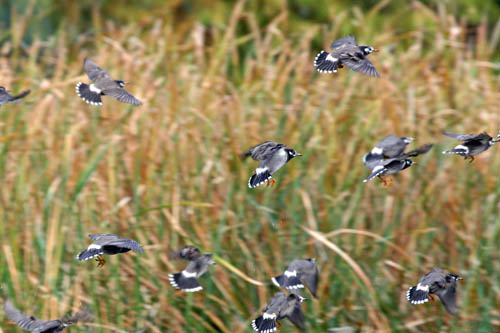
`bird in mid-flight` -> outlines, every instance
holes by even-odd
[[[455,315],[457,314],[456,297],[457,281],[463,280],[463,278],[454,273],[445,274],[441,268],[433,268],[430,272],[424,275],[418,282],[417,286],[413,286],[408,289],[407,296],[408,301],[413,304],[422,304],[432,299],[431,294],[437,295],[449,313]]]
[[[314,65],[319,73],[336,73],[340,67],[341,68],[345,65],[352,70],[370,76],[381,77],[373,65],[366,57],[373,52],[377,52],[378,50],[370,46],[358,46],[354,37],[349,36],[337,40],[332,43],[330,47],[332,52],[321,51],[315,58]]]
[[[243,154],[243,158],[250,156],[257,161],[262,161],[248,181],[248,188],[254,188],[266,183],[274,186],[275,181],[272,177],[272,175],[292,159],[297,156],[303,156],[291,148],[287,148],[285,144],[281,144],[271,141],[267,141],[251,148],[247,152]]]
[[[198,283],[198,278],[208,270],[209,266],[215,264],[214,260],[212,258],[212,254],[201,255],[201,252],[195,246],[188,246],[181,249],[178,253],[178,257],[191,262],[189,264],[182,272],[168,275],[171,284],[174,288],[188,292],[196,292],[201,290],[204,288]]]
[[[105,95],[113,97],[121,102],[136,105],[140,105],[143,103],[123,88],[126,84],[124,81],[111,79],[110,75],[90,59],[85,58],[84,60],[83,67],[90,80],[95,82],[89,85],[78,81],[76,87],[76,91],[79,97],[80,97],[87,103],[93,105],[102,105],[101,96]]]
[[[372,170],[371,174],[363,181],[366,182],[376,177],[378,177],[386,186],[392,184],[392,178],[389,178],[389,183],[384,177],[384,176],[397,173],[402,170],[411,167],[414,163],[411,158],[428,152],[432,148],[433,144],[427,144],[407,153],[404,152],[407,145],[413,141],[413,139],[408,137],[398,137],[395,135],[390,135],[381,140],[372,150],[372,151],[364,155],[363,162],[367,168]]]
[[[304,283],[314,297],[316,297],[319,275],[318,269],[314,258],[310,258],[308,259],[296,259],[291,262],[283,274],[272,278],[272,281],[276,286],[290,290],[304,288]]]
[[[284,292],[277,292],[272,298],[267,305],[262,311],[263,315],[253,320],[251,324],[254,331],[261,333],[270,333],[277,330],[276,324],[279,320],[287,318],[298,328],[304,328],[304,315],[302,311],[301,304],[305,299],[299,295],[293,293],[287,296]]]
[[[95,258],[98,263],[98,267],[102,267],[106,262],[103,255],[113,255],[127,252],[131,250],[137,252],[143,252],[142,246],[134,240],[130,239],[120,238],[113,234],[90,234],[89,236],[92,241],[94,241],[87,249],[79,253],[76,258],[81,261],[87,260]]]
[[[30,90],[27,90],[19,94],[14,96],[10,94],[6,88],[2,86],[0,86],[0,107],[2,104],[9,103],[16,103],[21,102],[19,101],[30,93]]]
[[[475,156],[487,150],[494,144],[500,141],[500,131],[497,136],[497,139],[493,139],[490,135],[485,132],[478,134],[456,134],[448,131],[444,131],[443,134],[450,137],[454,138],[459,141],[463,142],[451,150],[443,151],[443,154],[456,154],[462,156],[466,159],[470,159],[471,164],[474,160],[474,156]]]
[[[41,320],[26,314],[17,309],[9,300],[6,300],[4,304],[4,311],[8,319],[23,329],[36,333],[44,333],[61,332],[68,326],[76,323],[80,321],[86,321],[90,320],[91,316],[90,312],[87,310],[82,310],[73,315],[74,316],[48,321]]]

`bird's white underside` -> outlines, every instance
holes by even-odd
[[[183,272],[182,270],[182,275],[187,278],[189,278],[196,277],[197,273],[195,272],[191,273],[185,270]]]
[[[381,155],[383,151],[383,149],[378,147],[374,147],[371,152],[372,154]]]
[[[295,277],[297,276],[297,272],[296,270],[290,271],[286,270],[284,273],[285,276],[288,277]]]
[[[264,313],[263,315],[263,319],[276,319],[277,315],[276,317],[276,314],[271,313],[271,314],[268,313]]]

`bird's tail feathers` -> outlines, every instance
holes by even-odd
[[[467,156],[468,152],[468,150],[464,148],[455,148],[450,150],[444,151],[443,150],[443,154],[454,154],[462,156]]]
[[[76,86],[76,91],[79,97],[87,103],[93,105],[102,105],[101,95],[98,93],[91,90],[90,91],[90,86],[81,82],[78,82]]]
[[[277,286],[283,288],[289,289],[289,290],[293,289],[297,289],[304,288],[303,284],[297,276],[292,276],[288,277],[284,274],[280,275],[272,278],[272,282]]]
[[[185,292],[195,292],[199,291],[203,289],[196,278],[194,277],[187,277],[185,276],[181,273],[177,273],[175,274],[171,274],[167,275],[169,276],[170,283],[174,288],[182,290]]]
[[[250,178],[248,182],[248,187],[250,188],[254,188],[264,184],[264,183],[272,178],[272,177],[268,169],[266,169],[260,172],[255,172]]]
[[[415,304],[422,304],[429,301],[429,292],[425,290],[419,289],[418,290],[417,286],[413,286],[408,289],[407,294],[407,299],[410,303]]]
[[[338,71],[339,60],[335,58],[329,53],[325,51],[321,51],[316,57],[314,63],[314,65],[319,73],[334,73]]]
[[[263,316],[261,316],[252,321],[252,327],[254,331],[262,333],[269,333],[274,332],[277,330],[276,325],[276,319],[274,318],[268,318],[264,319]]]
[[[79,253],[76,258],[81,261],[83,261],[91,259],[98,256],[99,255],[103,254],[103,253],[102,249],[94,248],[90,248],[92,249],[87,249]]]

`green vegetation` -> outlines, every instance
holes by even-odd
[[[500,23],[488,19],[498,6],[485,13],[461,0],[462,10],[449,1],[423,3],[414,1],[400,8],[388,1],[349,7],[350,2],[313,1],[256,1],[252,2],[172,1],[157,7],[153,1],[94,1],[91,6],[71,1],[11,1],[0,14],[9,24],[0,31],[0,84],[16,92],[29,87],[33,92],[20,104],[4,105],[0,110],[0,291],[26,312],[44,319],[55,318],[89,302],[95,322],[69,331],[147,330],[153,332],[250,332],[250,322],[277,290],[269,278],[281,272],[293,258],[317,257],[320,269],[319,297],[303,304],[309,332],[325,332],[328,327],[351,325],[363,331],[492,332],[500,330],[500,218],[500,147],[495,146],[470,164],[455,156],[444,156],[440,152],[456,143],[440,134],[444,129],[495,134],[500,130],[498,58]],[[391,133],[415,137],[416,145],[435,141],[435,149],[416,160],[418,164],[396,176],[394,186],[385,189],[378,181],[361,183],[368,173],[360,159],[382,137]],[[343,69],[336,75],[318,75],[313,66],[313,58],[332,41],[351,32],[361,41],[382,49],[369,57],[383,78],[371,78]],[[74,92],[76,82],[87,79],[82,70],[82,60],[87,55],[117,78],[132,82],[128,89],[146,104],[136,108],[105,98],[103,108],[87,106]],[[434,265],[464,275],[459,287],[460,317],[450,317],[438,302],[413,307],[405,300],[406,289]],[[246,148],[265,140],[284,142],[302,154],[277,173],[275,188],[247,189],[247,180],[258,163],[237,159]],[[169,259],[169,249],[192,243],[213,254],[219,263],[200,279],[205,291],[194,294],[178,293],[169,285],[167,274],[181,270],[185,264]],[[88,233],[109,232],[136,239],[145,246],[145,253],[108,257],[107,265],[99,270],[94,262],[76,262],[75,255],[89,244]],[[10,332],[12,328],[0,313],[0,326]],[[289,322],[283,322],[282,333],[291,330]],[[474,11],[476,17],[458,14]]]

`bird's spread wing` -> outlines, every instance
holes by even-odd
[[[300,328],[304,328],[304,315],[301,308],[300,302],[297,301],[294,306],[291,312],[292,313],[286,314],[286,316],[296,327]]]
[[[364,57],[360,50],[355,52],[349,52],[341,55],[340,59],[342,63],[352,70],[363,74],[377,77],[381,77],[371,62]]]
[[[376,144],[374,151],[377,148],[385,158],[389,158],[396,157],[402,154],[409,142],[406,142],[401,138],[393,134],[386,137]]]
[[[475,134],[458,134],[447,131],[443,131],[443,134],[450,137],[454,138],[459,141],[465,141],[473,139],[474,139],[479,136]]]
[[[52,321],[44,322],[44,323],[38,326],[33,330],[31,331],[34,333],[39,333],[52,332],[52,330],[50,329],[59,328],[62,324],[61,320],[54,320]]]
[[[27,96],[30,92],[30,90],[27,90],[17,95],[13,96],[10,97],[9,101],[12,102],[16,103],[20,101],[20,99],[21,99]]]
[[[318,282],[319,276],[319,272],[317,267],[315,263],[310,263],[313,264],[309,266],[304,269],[301,269],[300,279],[304,282],[310,291],[313,296],[316,297]]]
[[[124,239],[121,238],[109,241],[104,244],[104,246],[113,246],[130,249],[131,250],[137,252],[143,252],[143,249],[141,245],[134,240],[130,239]]]
[[[443,304],[449,313],[455,315],[457,314],[456,299],[456,282],[452,282],[441,288],[439,288],[435,293],[440,299]]]
[[[118,101],[134,105],[140,105],[143,103],[127,91],[125,89],[117,87],[118,88],[104,89],[102,92],[106,95],[116,98]]]
[[[247,152],[243,154],[243,157],[246,157],[250,156],[255,160],[264,160],[269,158],[277,150],[286,147],[286,145],[270,141],[265,141],[267,142],[262,143],[251,148]]]
[[[330,46],[331,49],[333,50],[344,45],[345,44],[349,44],[357,46],[357,44],[354,36],[347,36],[347,37],[341,38],[337,40],[334,41]]]
[[[201,257],[201,252],[197,247],[190,245],[186,246],[185,246],[178,250],[175,254],[175,258],[178,258],[189,261],[193,261]]]
[[[103,237],[114,238],[118,239],[118,236],[117,236],[113,234],[89,234],[90,239],[93,240],[93,241]]]
[[[49,322],[37,319],[35,317],[27,315],[16,308],[14,306],[10,301],[5,301],[4,306],[4,311],[6,315],[10,320],[14,322],[20,327],[26,330],[34,331],[36,329]]]
[[[95,81],[99,79],[106,78],[111,79],[108,73],[91,60],[86,58],[84,61],[84,65],[83,66],[84,70],[88,76],[91,81]]]
[[[403,155],[402,154],[403,159],[409,157],[414,157],[423,154],[427,153],[433,146],[433,144],[427,144],[418,148]]]

